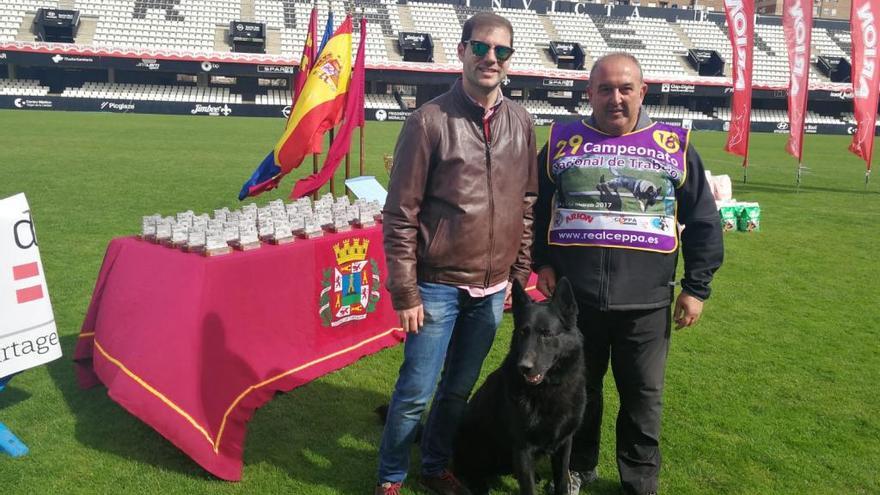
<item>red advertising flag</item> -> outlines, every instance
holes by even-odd
[[[880,0],[853,0],[851,13],[852,65],[852,72],[854,112],[857,128],[849,148],[855,154],[866,161],[867,172],[871,170],[871,161],[876,122],[878,99],[878,85],[880,85],[880,66],[877,59],[878,37],[878,24],[877,17],[880,13]]]
[[[804,127],[807,110],[807,104],[809,84],[811,33],[813,23],[812,16],[812,0],[784,0],[783,13],[783,28],[788,52],[789,68],[788,114],[790,125],[790,134],[786,147],[786,151],[800,162],[802,158]]]
[[[754,0],[725,0],[724,2],[733,55],[733,95],[731,101],[731,119],[725,151],[747,158],[750,127],[751,99],[752,89],[753,46],[754,30]]]

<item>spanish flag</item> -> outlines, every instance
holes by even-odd
[[[352,70],[352,20],[348,15],[321,51],[311,70],[299,96],[294,105],[284,133],[278,141],[273,151],[269,153],[242,188],[239,195],[240,200],[275,188],[283,177],[293,169],[297,168],[327,131],[335,126],[341,119]]]
[[[355,128],[364,126],[365,120],[364,110],[365,98],[365,48],[367,32],[367,27],[366,19],[362,17],[360,21],[361,40],[355,62],[344,109],[343,123],[339,129],[338,134],[328,150],[323,166],[320,172],[297,181],[290,196],[291,199],[303,197],[318,190],[331,179],[342,159],[350,150],[351,136]]]

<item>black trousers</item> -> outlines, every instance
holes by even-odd
[[[642,495],[657,490],[661,456],[659,448],[663,384],[671,330],[671,307],[647,310],[619,311],[601,311],[580,304],[579,327],[583,334],[587,369],[587,404],[581,428],[575,435],[571,457],[571,470],[588,471],[598,465],[603,402],[603,380],[610,362],[620,401],[616,424],[616,454],[620,480],[625,493]]]

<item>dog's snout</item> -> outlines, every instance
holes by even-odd
[[[529,353],[523,356],[522,356],[518,364],[518,367],[521,373],[530,374],[535,365],[535,361],[533,353]]]

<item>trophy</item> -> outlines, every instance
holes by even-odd
[[[156,219],[152,216],[144,216],[142,219],[142,230],[140,235],[141,239],[153,242],[155,241],[156,229]]]
[[[274,233],[271,237],[269,242],[273,244],[286,244],[294,241],[295,237],[293,236],[291,226],[288,220],[286,218],[282,220],[274,222]]]
[[[229,213],[229,209],[225,207],[221,209],[215,209],[214,212],[214,219],[221,220],[225,220],[226,218]]]
[[[359,211],[360,211],[359,207],[354,205],[347,206],[347,218],[350,223],[352,223],[359,218]]]
[[[320,223],[315,216],[310,216],[304,219],[304,229],[301,238],[310,239],[323,236],[323,230]]]
[[[365,205],[358,209],[358,215],[353,222],[354,226],[360,228],[364,228],[371,227],[375,225],[375,220],[373,216],[370,208]]]
[[[189,237],[189,228],[184,224],[177,224],[172,227],[172,231],[170,241],[170,246],[175,248],[179,248],[183,249],[186,245]]]
[[[192,218],[192,224],[191,228],[194,230],[198,230],[202,231],[206,230],[209,220],[206,215],[202,216],[197,216]]]
[[[224,235],[224,231],[211,231],[206,237],[206,241],[205,248],[203,252],[203,256],[216,256],[230,253],[232,251],[225,239]]]
[[[306,196],[298,199],[295,203],[298,210],[303,211],[312,211],[313,206],[310,197]]]
[[[304,218],[301,214],[296,214],[289,218],[292,234],[297,237],[303,237],[302,235],[305,229],[305,223]]]
[[[192,224],[192,220],[194,216],[194,212],[192,210],[188,210],[184,212],[178,212],[176,215],[176,223],[185,225],[189,226]]]
[[[156,224],[156,233],[154,241],[161,244],[167,244],[170,240],[172,232],[172,224],[167,222],[164,220]]]
[[[223,231],[223,235],[224,241],[228,244],[237,242],[239,238],[239,231],[238,224],[234,223],[228,223],[224,225]]]
[[[222,230],[225,223],[225,220],[217,219],[210,219],[207,223],[206,231],[207,230],[218,230],[216,229]]]
[[[377,223],[381,223],[383,218],[382,211],[382,207],[378,201],[374,200],[368,203],[370,206],[374,219]]]
[[[194,230],[189,232],[187,243],[185,250],[188,252],[200,252],[204,251],[206,243],[206,232],[203,230]]]
[[[316,212],[316,218],[319,226],[325,229],[330,228],[333,224],[333,215],[331,209],[322,209]]]
[[[269,218],[265,218],[257,223],[258,235],[261,241],[270,241],[274,235],[274,222]]]
[[[260,248],[261,246],[257,228],[254,224],[243,223],[240,227],[240,233],[238,242],[233,247],[242,251],[246,251]]]
[[[345,232],[351,230],[351,226],[348,220],[346,211],[343,211],[339,214],[333,215],[332,219],[332,223],[326,228],[328,232],[332,233]]]

